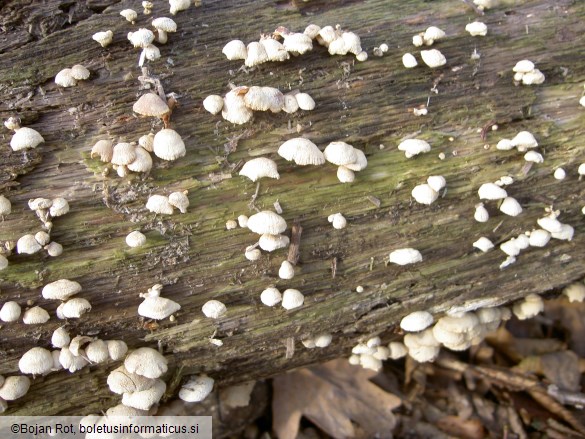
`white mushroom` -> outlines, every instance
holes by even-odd
[[[529,241],[529,245],[535,247],[544,247],[548,243],[551,238],[551,233],[546,230],[541,229],[537,229],[530,232]]]
[[[141,410],[148,410],[155,404],[159,402],[166,390],[166,383],[160,379],[156,379],[150,388],[140,391],[129,393],[124,393],[122,399],[122,403],[126,406]]]
[[[35,306],[25,311],[23,315],[23,323],[28,325],[31,324],[42,324],[47,322],[50,318],[49,313],[44,309],[38,306]]]
[[[175,21],[169,18],[165,17],[160,17],[152,20],[152,26],[157,29],[158,36],[157,41],[161,44],[165,44],[168,39],[167,33],[173,33],[177,31],[177,25]]]
[[[74,86],[78,83],[72,75],[72,70],[69,68],[65,68],[58,72],[55,78],[55,83],[60,86],[65,88]]]
[[[276,162],[268,158],[262,157],[257,158],[253,159],[246,162],[238,174],[247,177],[254,182],[261,178],[266,177],[270,178],[279,179],[279,175]]]
[[[299,291],[295,289],[288,289],[283,292],[282,299],[282,307],[286,309],[286,310],[290,310],[302,306],[304,302],[304,295]]]
[[[489,219],[489,213],[485,207],[483,203],[479,203],[475,206],[474,219],[478,222],[482,222],[480,223],[487,222]]]
[[[260,238],[258,244],[259,242],[259,247],[263,250],[270,252],[283,248],[288,247],[290,239],[287,236],[278,234],[278,235],[267,234],[263,234]]]
[[[249,230],[258,234],[267,234],[278,235],[285,231],[287,227],[286,221],[279,215],[271,211],[262,211],[249,217],[247,225]]]
[[[487,33],[487,26],[485,23],[476,21],[475,22],[469,23],[466,25],[465,30],[472,36],[485,36]]]
[[[494,183],[485,183],[480,186],[478,193],[480,199],[491,200],[503,199],[507,197],[507,193],[505,189],[502,188]]]
[[[17,129],[11,140],[10,144],[12,151],[19,151],[25,149],[29,149],[34,148],[39,144],[44,142],[44,138],[35,130],[27,127],[23,127]]]
[[[164,374],[168,369],[167,360],[162,354],[151,348],[143,347],[135,350],[127,356],[124,362],[124,366],[130,373],[134,373],[149,378],[158,378]]]
[[[267,306],[272,307],[280,303],[282,299],[282,295],[278,289],[273,287],[269,287],[264,290],[263,291],[260,296],[260,299],[263,304]]]
[[[33,234],[28,234],[19,238],[16,245],[16,249],[17,253],[22,254],[33,254],[41,250],[42,247],[36,240]]]
[[[225,95],[223,108],[222,111],[222,117],[226,120],[234,124],[243,124],[249,121],[253,115],[253,111],[246,106],[243,95],[247,92],[248,88],[243,86],[241,86],[233,89]]]
[[[534,317],[544,310],[544,304],[541,297],[536,294],[530,294],[525,297],[523,301],[516,302],[513,307],[512,311],[516,317],[520,320],[528,319]]]
[[[53,358],[51,353],[49,350],[39,347],[34,347],[27,351],[21,358],[18,363],[20,371],[25,374],[42,375],[50,372],[53,366]]]
[[[286,260],[282,262],[278,272],[279,278],[288,280],[293,278],[295,273],[294,272],[294,266],[288,261]]]
[[[253,67],[268,61],[268,55],[263,45],[258,42],[252,42],[247,45],[246,51],[247,55],[245,61],[245,65],[248,67]]]
[[[523,210],[519,202],[515,198],[511,197],[506,197],[500,205],[499,210],[505,214],[513,217],[519,215]]]
[[[433,189],[430,185],[425,183],[415,186],[411,192],[412,196],[418,203],[428,205],[432,204],[439,196],[438,192]]]
[[[128,246],[133,248],[140,247],[146,243],[146,236],[139,231],[133,231],[128,234],[125,239],[126,243]]]
[[[21,308],[16,301],[9,301],[4,303],[0,309],[0,321],[5,322],[16,322],[20,318],[21,312]]]
[[[332,223],[332,226],[336,229],[341,229],[345,228],[347,224],[347,220],[346,219],[341,213],[334,213],[336,214],[329,215],[328,218],[328,222]]]
[[[120,10],[120,15],[126,19],[126,20],[132,24],[135,24],[135,20],[137,19],[138,15],[136,11],[132,9],[125,9],[121,11]]]
[[[199,376],[194,376],[182,386],[179,392],[179,398],[184,401],[189,402],[199,402],[204,400],[211,392],[213,390],[214,380],[206,375],[201,375]]]
[[[0,195],[0,216],[5,216],[10,214],[11,212],[11,202],[4,195]]]
[[[421,50],[420,54],[423,61],[428,67],[432,68],[436,68],[442,66],[446,64],[446,59],[444,55],[440,51],[436,49],[432,49],[430,50]]]
[[[431,147],[429,143],[421,139],[407,139],[398,144],[398,149],[405,152],[406,158],[410,158],[421,153],[425,153],[430,151]]]
[[[106,362],[109,358],[108,348],[105,341],[98,339],[91,342],[86,346],[85,351],[86,356],[89,361],[94,364],[98,364]]]
[[[310,111],[314,109],[316,105],[314,100],[313,99],[309,94],[305,93],[298,93],[294,95],[294,96],[298,104],[298,107],[302,110],[306,111]]]
[[[181,213],[186,213],[187,209],[190,204],[188,197],[187,198],[188,191],[184,191],[180,192],[178,191],[170,194],[168,198],[169,204],[179,209]]]
[[[288,140],[281,145],[278,150],[279,155],[289,161],[293,161],[299,165],[321,165],[325,163],[325,157],[315,144],[306,138],[294,138]]]
[[[473,247],[477,248],[483,252],[487,252],[488,251],[494,247],[494,245],[491,240],[485,237],[480,237],[478,240],[473,243]]]
[[[223,110],[224,100],[220,95],[208,95],[203,101],[203,106],[205,110],[214,115],[219,113]]]
[[[415,57],[410,53],[405,53],[402,58],[402,62],[405,68],[412,68],[417,67],[418,63]]]
[[[113,38],[113,32],[110,30],[106,30],[108,31],[104,31],[98,32],[92,35],[92,39],[97,42],[103,47],[106,47],[112,42]]]
[[[90,311],[92,307],[88,300],[81,298],[72,298],[65,302],[60,305],[61,311],[63,318],[79,318],[85,313]]]
[[[221,302],[217,300],[209,300],[203,305],[202,310],[203,314],[208,318],[217,319],[225,315],[227,311],[227,307]]]
[[[524,152],[529,149],[538,147],[538,143],[535,138],[533,134],[527,131],[520,131],[511,141],[512,145],[516,147],[520,152]]]
[[[108,349],[108,353],[111,360],[116,361],[122,359],[126,354],[128,350],[126,343],[120,340],[107,340],[106,345]]]
[[[156,156],[164,160],[172,161],[184,156],[186,153],[185,145],[180,135],[175,131],[171,129],[161,129],[155,136],[153,140],[153,151]]]
[[[64,301],[67,300],[74,295],[82,291],[82,287],[78,282],[65,279],[61,279],[50,283],[44,286],[41,292],[43,298],[50,300],[60,300]]]
[[[139,295],[145,299],[138,307],[138,314],[141,316],[157,320],[162,320],[181,309],[181,305],[167,298],[160,297],[160,293],[163,285],[157,284],[150,288],[147,294]]]
[[[145,207],[150,211],[159,214],[171,215],[173,212],[173,207],[170,203],[168,198],[164,196],[160,195],[151,195],[148,200]]]
[[[245,44],[240,40],[232,40],[226,44],[222,50],[222,52],[228,60],[245,60],[247,57],[247,50]]]
[[[389,262],[399,265],[405,265],[420,262],[422,261],[422,257],[421,253],[417,250],[413,248],[403,248],[392,251],[389,256]]]
[[[53,333],[51,339],[51,343],[54,347],[59,349],[68,346],[71,340],[68,331],[63,327],[58,327]]]
[[[575,282],[570,284],[564,288],[562,293],[568,298],[569,302],[583,302],[585,299],[585,285],[581,282]]]
[[[28,391],[30,387],[30,379],[25,376],[9,376],[4,379],[4,383],[0,387],[0,399],[7,401],[12,401],[20,398],[25,395]]]
[[[431,325],[434,321],[433,315],[426,311],[421,310],[409,314],[402,319],[400,323],[400,327],[405,331],[412,332],[416,332],[421,331],[425,329]]]

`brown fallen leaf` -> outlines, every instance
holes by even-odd
[[[297,370],[274,378],[273,383],[274,394],[272,403],[273,427],[278,439],[295,439],[298,433],[300,420],[303,415],[333,438],[348,438],[356,436],[352,421],[356,422],[370,435],[382,438],[391,436],[396,423],[392,410],[401,405],[401,400],[397,396],[386,392],[369,381],[376,373],[348,363],[347,359],[337,359],[321,365]]]

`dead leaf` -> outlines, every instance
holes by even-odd
[[[543,373],[550,381],[558,386],[562,390],[576,391],[580,390],[580,381],[581,375],[579,369],[579,358],[573,351],[562,351],[560,352],[551,353],[541,356],[541,364]]]
[[[556,320],[564,328],[565,328],[570,339],[570,349],[581,357],[585,357],[585,319],[582,318],[585,314],[585,303],[577,302],[571,303],[563,299],[545,300],[544,316]]]
[[[376,373],[348,363],[347,359],[340,359],[310,368],[305,368],[275,377],[273,381],[274,396],[272,405],[273,419],[273,427],[279,439],[295,439],[298,433],[301,417],[305,416],[333,438],[348,438],[356,436],[352,421],[356,422],[370,435],[375,435],[380,438],[391,437],[396,423],[392,410],[401,404],[400,398],[381,389],[369,381]]]
[[[445,416],[437,421],[437,427],[451,435],[461,438],[472,439],[481,439],[485,437],[485,431],[481,423],[478,419],[473,419],[465,420],[456,416]]]

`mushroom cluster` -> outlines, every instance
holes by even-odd
[[[521,60],[513,67],[514,77],[514,84],[517,85],[521,84],[528,85],[537,85],[542,84],[545,80],[545,76],[540,70],[536,68],[533,62],[529,60]]]
[[[154,61],[161,58],[160,49],[152,43],[155,41],[155,33],[149,29],[143,28],[139,28],[137,31],[128,33],[127,38],[135,48],[141,48],[142,50],[139,59],[138,66],[143,67],[145,60]],[[177,30],[177,25],[175,21],[167,17],[160,17],[152,20],[152,26],[156,33],[156,41],[161,44],[166,44],[168,40],[168,33],[175,33]],[[133,24],[137,17],[137,13],[130,9],[125,9],[119,13]],[[171,7],[171,15],[183,9],[179,6],[180,9],[177,10]]]
[[[148,198],[145,208],[156,214],[172,215],[175,207],[182,213],[186,213],[189,204],[189,200],[187,196],[188,192],[187,190],[180,192],[172,192],[169,196],[157,195],[152,195]]]
[[[44,142],[44,139],[39,132],[31,128],[25,127],[21,127],[19,118],[11,117],[4,122],[6,128],[15,132],[10,142],[10,146],[13,151],[17,151],[36,148],[39,144]]]
[[[400,342],[392,342],[385,346],[382,345],[380,337],[376,336],[364,342],[361,342],[352,348],[352,354],[349,359],[349,363],[353,365],[359,365],[364,368],[379,372],[383,366],[382,362],[389,359],[395,360],[404,357],[407,353],[405,346]]]
[[[77,85],[77,81],[86,80],[90,77],[90,71],[82,65],[78,64],[70,68],[66,68],[59,71],[55,77],[55,83],[63,88],[72,87]]]
[[[355,180],[355,172],[359,172],[367,167],[367,159],[364,153],[360,150],[347,143],[340,141],[330,142],[323,152],[326,161],[338,166],[337,175],[340,182],[345,183],[349,183]]]
[[[435,26],[430,26],[424,31],[412,37],[412,42],[415,47],[420,47],[424,45],[429,46],[433,45],[434,42],[444,38],[446,35],[444,31],[439,28]]]
[[[223,97],[216,95],[210,95],[205,98],[203,102],[203,107],[213,115],[221,113],[223,118],[228,121],[235,124],[243,124],[251,120],[254,111],[269,111],[273,113],[277,113],[281,111],[288,113],[294,113],[299,110],[310,111],[315,108],[315,103],[313,99],[309,94],[297,91],[284,94],[277,89],[272,87],[260,86],[236,86]]]
[[[414,199],[420,204],[429,205],[436,201],[439,196],[439,192],[446,186],[446,179],[442,176],[429,176],[426,183],[415,186],[412,190],[411,194]]]
[[[304,346],[309,349],[318,348],[324,348],[330,345],[332,341],[332,334],[328,333],[322,333],[318,334],[304,338],[301,341]]]
[[[326,47],[330,55],[345,55],[349,53],[355,55],[357,60],[361,62],[366,61],[368,57],[367,52],[362,50],[360,37],[353,32],[346,31],[342,30],[340,25],[334,26],[327,26],[320,28],[314,37],[319,44]],[[310,28],[308,27],[305,33],[310,32],[308,33],[312,34],[318,29],[315,27]],[[309,25],[313,27],[317,25]],[[383,51],[380,47],[380,51],[383,52]]]
[[[96,158],[105,163],[111,163],[113,168],[120,177],[127,177],[131,172],[142,173],[148,173],[152,168],[153,162],[150,153],[153,149],[150,145],[150,150],[132,143],[122,142],[115,145],[109,140],[99,140],[92,148],[90,154],[91,158]]]
[[[525,152],[538,147],[538,143],[533,134],[528,131],[519,131],[514,138],[510,139],[505,138],[500,140],[495,147],[499,150],[510,150],[516,148],[520,152]],[[526,155],[525,158],[528,161],[536,161],[534,160],[528,160]]]

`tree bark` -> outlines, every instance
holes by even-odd
[[[32,197],[65,197],[72,207],[69,214],[55,219],[51,238],[65,246],[61,257],[9,255],[10,266],[0,273],[1,300],[42,306],[52,314],[46,325],[3,324],[0,330],[0,374],[18,374],[18,359],[33,346],[50,347],[51,332],[65,323],[72,335],[87,334],[126,341],[130,347],[158,346],[169,360],[167,399],[173,398],[182,376],[205,372],[221,386],[266,377],[297,367],[346,355],[358,341],[380,333],[386,341],[399,338],[397,324],[405,314],[422,308],[438,315],[454,306],[503,305],[531,293],[555,292],[585,274],[582,208],[585,192],[576,170],[585,155],[583,139],[585,110],[578,104],[585,80],[585,63],[582,56],[585,3],[567,0],[507,1],[479,18],[489,26],[487,37],[469,37],[463,27],[479,17],[465,2],[453,0],[349,1],[206,1],[173,17],[179,29],[161,49],[162,58],[148,66],[152,75],[161,79],[165,92],[179,94],[171,122],[187,144],[187,155],[173,163],[156,160],[151,174],[121,179],[88,154],[96,140],[133,141],[163,124],[132,116],[132,104],[140,94],[138,51],[129,45],[125,34],[151,22],[141,11],[136,26],[124,21],[118,11],[138,4],[108,0],[71,2],[50,0],[41,5],[12,0],[0,10],[3,32],[0,42],[0,117],[17,116],[44,136],[45,143],[25,154],[9,149],[10,131],[2,130],[0,191],[13,202],[13,211],[0,226],[0,241],[13,241],[42,227],[26,203]],[[266,63],[251,71],[225,59],[220,50],[231,38],[250,42],[282,25],[299,32],[311,23],[341,26],[358,34],[371,58],[360,64],[351,56],[330,56],[322,46],[283,63]],[[255,207],[270,210],[278,199],[290,228],[295,220],[303,227],[294,279],[278,280],[278,268],[287,255],[286,249],[263,255],[258,262],[247,261],[242,254],[258,238],[246,229],[225,230],[225,220],[256,212],[249,205],[257,185],[237,175],[238,165],[255,156],[269,156],[278,162],[281,179],[261,182]],[[58,372],[35,378],[27,396],[10,403],[6,414],[83,414],[99,412],[120,402],[105,384],[108,372],[119,364],[89,366],[78,373]],[[292,115],[255,113],[254,122],[238,127],[206,112],[200,103],[209,94],[226,94],[229,85],[266,85],[308,92],[317,102],[316,110]],[[280,159],[275,152],[284,140],[305,135],[322,149],[331,141],[343,140],[366,152],[368,164],[352,184],[339,184],[334,165],[299,167]],[[534,227],[549,205],[561,211],[560,220],[576,228],[573,241],[552,240],[547,247],[524,250],[514,265],[499,270],[505,255],[497,249],[482,255],[471,244],[483,234],[498,244]],[[57,304],[39,296],[42,286],[61,277],[78,281],[94,309],[79,320],[60,321],[54,316]],[[507,174],[515,178],[507,193],[519,200],[525,210],[515,219],[499,213],[495,202],[486,203],[493,217],[485,224],[472,220],[479,186]],[[432,24],[444,29],[448,38],[435,44],[447,57],[446,67],[405,69],[400,59],[407,50],[419,55],[410,38]],[[165,285],[161,294],[182,304],[175,321],[145,322],[136,315],[140,294],[157,282]],[[546,162],[528,167],[520,152],[495,150],[499,138],[510,138],[523,129],[535,134]],[[143,208],[149,194],[167,194],[176,190],[189,190],[189,212],[160,218]],[[296,311],[264,307],[258,296],[269,285],[301,290],[306,303]],[[448,188],[430,207],[411,200],[411,189],[431,175],[444,175]],[[514,86],[512,68],[521,58],[533,60],[547,78],[542,86]],[[52,81],[59,70],[81,62],[93,75],[73,88],[61,89]],[[415,136],[430,141],[432,152],[408,160],[396,147],[402,138]],[[390,250],[414,246],[424,255],[420,264],[401,267],[386,263]],[[200,306],[214,298],[228,305],[227,316],[217,320],[205,319]],[[304,349],[299,340],[323,332],[333,333],[333,345],[324,349]],[[132,229],[146,232],[147,245],[131,250],[123,240]],[[114,30],[114,44],[104,49],[90,38],[94,32]],[[326,217],[338,211],[349,220],[346,229],[334,230]],[[385,41],[391,49],[383,58],[374,57],[371,50]],[[416,118],[411,110],[429,100],[429,115]],[[153,16],[169,16],[166,2],[156,3]],[[565,181],[554,180],[552,170],[561,166],[568,172]],[[222,348],[209,343],[211,336],[223,340]],[[483,140],[480,130],[495,123],[499,130],[487,129]],[[482,58],[470,59],[475,49]]]

